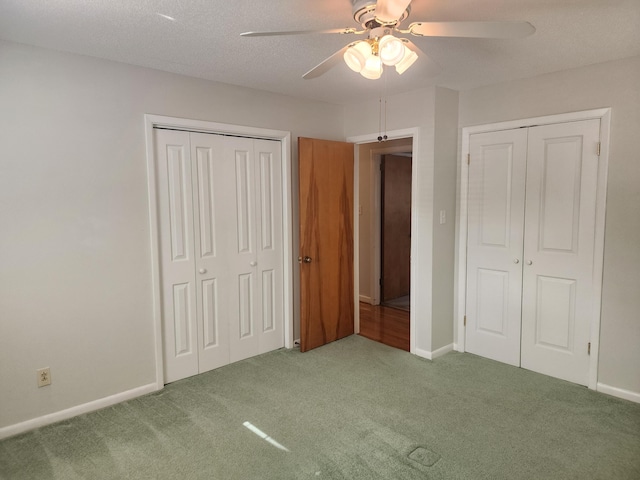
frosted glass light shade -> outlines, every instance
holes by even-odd
[[[360,73],[364,77],[368,79],[377,79],[381,77],[382,71],[382,62],[378,56],[372,55],[367,60],[365,66]]]
[[[357,42],[346,50],[343,56],[346,64],[354,71],[360,73],[365,66],[368,58],[372,56],[371,46],[365,40]]]
[[[392,35],[385,35],[379,42],[379,54],[382,62],[386,65],[392,66],[395,65],[401,61],[405,55],[405,47],[402,41]]]
[[[399,19],[407,8],[411,0],[387,0],[376,6],[375,13],[376,18],[384,22],[393,22]]]
[[[395,65],[396,70],[398,74],[402,74],[418,59],[418,55],[413,51],[408,48],[409,47],[404,46],[404,55],[401,61]]]

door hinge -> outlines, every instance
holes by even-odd
[[[588,355],[590,355],[591,347],[591,342],[588,343],[588,347],[587,351]]]
[[[598,142],[597,145],[596,152],[597,156],[600,156],[601,152],[601,142]]]
[[[470,165],[470,153],[468,153],[467,158],[467,164]]]
[[[467,318],[465,314],[464,316],[464,326],[466,327],[467,322]]]

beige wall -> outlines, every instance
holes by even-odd
[[[609,162],[600,347],[598,383],[640,394],[640,158],[637,139],[640,132],[640,56],[627,59],[594,65],[476,89],[460,93],[459,127],[606,107],[612,107],[611,142]]]
[[[149,218],[143,114],[147,113],[291,131],[295,165],[297,136],[343,140],[342,108],[324,103],[307,101],[91,58],[0,42],[0,133],[3,150],[0,162],[0,371],[0,428],[154,383],[155,378]],[[51,366],[52,386],[36,389],[36,368]]]

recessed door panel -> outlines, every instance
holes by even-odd
[[[502,271],[489,270],[480,268],[477,272],[478,273],[477,286],[478,291],[477,302],[477,317],[476,328],[484,333],[493,334],[506,338],[508,335],[508,322],[509,276],[508,272]]]
[[[261,297],[262,309],[262,332],[269,332],[275,330],[275,308],[276,302],[275,295],[276,291],[275,278],[276,276],[274,270],[262,271],[262,293]]]
[[[273,160],[273,156],[271,152],[262,152],[258,155],[260,171],[260,213],[261,227],[260,232],[261,246],[262,250],[265,250],[274,248],[274,233],[273,229],[274,223],[274,209],[273,186],[274,179]]]
[[[185,147],[181,145],[168,145],[166,149],[168,191],[170,232],[172,261],[188,260],[190,243],[189,232],[189,215],[191,214],[190,187],[191,182],[188,156],[185,155]]]
[[[175,343],[174,347],[175,356],[188,355],[192,353],[191,332],[191,328],[194,322],[193,313],[191,309],[192,292],[190,290],[190,285],[188,284],[179,284],[173,285],[173,294],[172,298],[173,304],[173,322]]]
[[[566,137],[545,139],[543,148],[544,154],[541,184],[539,228],[539,250],[561,251],[576,253],[578,246],[579,217],[580,205],[582,150],[582,137]]]
[[[250,175],[253,169],[252,167],[250,153],[244,150],[236,150],[235,157],[236,175],[235,173],[236,191],[237,245],[238,252],[246,253],[251,251],[252,240],[251,235],[252,226],[254,221],[253,214],[252,196],[253,192]]]
[[[575,300],[576,284],[575,280],[538,276],[537,280],[535,328],[536,334],[535,342],[537,346],[569,352],[573,352],[573,345],[575,317]]]
[[[203,258],[216,255],[216,238],[215,201],[216,197],[215,192],[215,170],[213,152],[212,147],[196,147],[197,175],[197,184],[199,216],[200,232],[200,257]]]
[[[218,290],[218,283],[216,278],[209,280],[202,281],[202,306],[204,331],[203,346],[205,349],[217,346],[219,345],[218,325],[219,321],[219,312],[218,305],[219,301]]]
[[[239,277],[238,288],[238,293],[239,301],[238,305],[239,319],[239,338],[245,338],[251,336],[253,332],[253,316],[252,305],[253,301],[252,286],[252,274],[244,274]]]
[[[480,186],[479,211],[480,244],[486,246],[509,247],[511,217],[510,216],[512,181],[513,147],[512,143],[493,145],[486,145],[481,147],[481,153],[477,158],[478,166],[481,171]]]

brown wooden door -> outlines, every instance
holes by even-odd
[[[298,138],[299,166],[300,243],[301,317],[301,352],[307,351],[354,333],[353,188],[354,180],[354,144],[306,138]]]
[[[411,193],[412,161],[410,157],[391,155],[384,155],[382,160],[382,279],[381,298],[383,302],[410,294],[410,261],[411,239]]]

